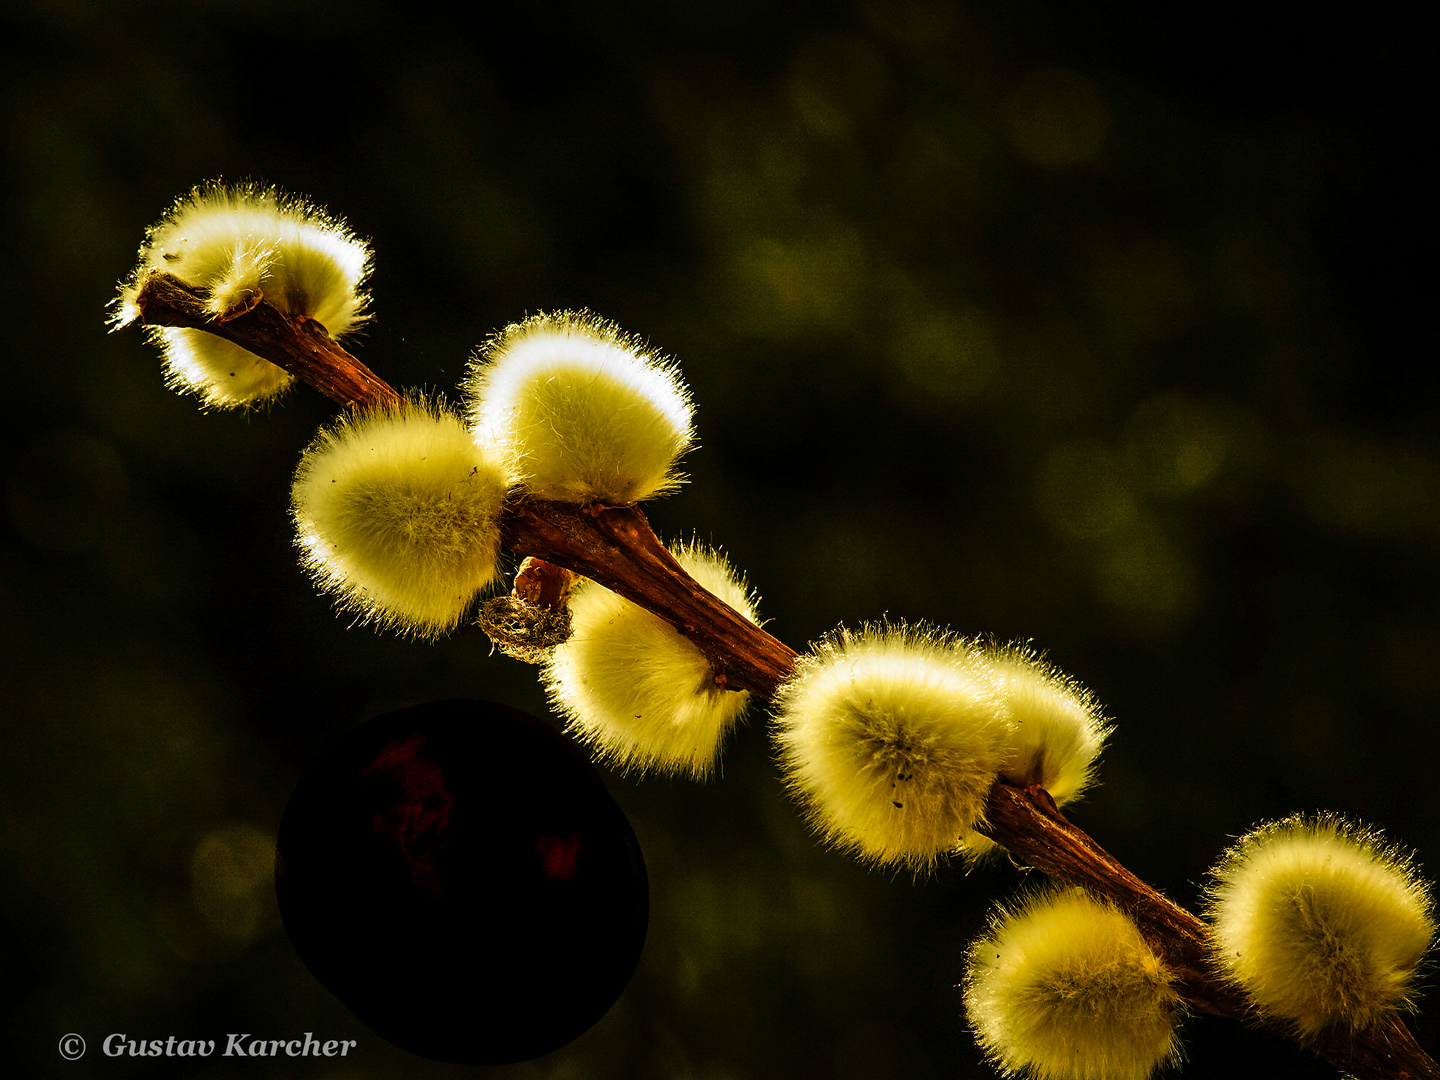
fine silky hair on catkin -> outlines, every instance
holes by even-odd
[[[220,322],[263,299],[287,316],[315,319],[335,339],[359,327],[367,318],[368,295],[361,291],[370,268],[370,250],[338,219],[300,199],[257,184],[228,186],[218,182],[200,186],[177,202],[147,234],[136,271],[121,289],[114,324],[123,327],[140,317],[137,298],[151,271],[165,271],[204,293],[209,314]],[[163,350],[167,383],[177,390],[198,394],[204,407],[246,407],[274,398],[293,381],[281,368],[218,336],[195,328],[151,327],[148,332]]]
[[[1023,645],[987,646],[984,650],[1014,723],[1012,738],[1013,757],[1001,772],[1006,779],[1020,785],[1040,784],[1060,806],[1078,798],[1094,780],[1094,765],[1110,730],[1093,695],[1076,681],[1044,661]]]
[[[1117,908],[1079,888],[1051,888],[1028,897],[1012,910],[998,909],[987,932],[970,949],[963,992],[967,1017],[986,1056],[1005,1074],[1040,1080],[1145,1080],[1159,1067],[1178,1059],[1180,1049],[1174,1026],[1181,1007],[1170,973],[1130,919]]]
[[[399,408],[346,417],[322,432],[304,453],[292,489],[293,514],[303,563],[321,588],[335,596],[340,605],[383,627],[431,639],[453,628],[466,612],[475,596],[496,577],[500,538],[499,517],[505,493],[505,477],[496,457],[477,445],[464,421],[447,407],[407,400]]]
[[[1229,850],[1213,872],[1208,896],[1216,960],[1225,976],[1240,987],[1260,1012],[1293,1024],[1302,1034],[1311,1035],[1332,1026],[1360,1031],[1396,1008],[1405,1007],[1418,969],[1435,935],[1434,900],[1412,861],[1375,834],[1332,815],[1295,816],[1255,829]]]
[[[1010,752],[1000,777],[1021,787],[1036,784],[1044,788],[1059,807],[1080,797],[1094,780],[1095,765],[1110,730],[1092,693],[1023,644],[989,644],[984,647],[999,693],[1012,721]],[[978,834],[965,840],[967,854],[978,855],[999,849],[992,841]]]
[[[986,658],[979,648],[929,628],[881,626],[835,632],[802,658],[775,697],[776,736],[786,780],[812,824],[826,841],[876,864],[899,864],[921,871],[955,849],[984,819],[987,796],[1009,753],[1012,727]]]
[[[570,597],[571,637],[553,650],[544,667],[544,681],[553,706],[567,719],[567,730],[592,746],[600,758],[623,770],[653,770],[705,780],[713,773],[724,739],[744,714],[750,694],[718,687],[711,664],[699,648],[660,618],[594,582],[581,579]],[[759,623],[753,596],[724,557],[694,543],[671,548],[678,562],[699,584],[751,622]]]
[[[675,463],[693,445],[692,402],[673,366],[609,323],[583,312],[535,315],[496,334],[473,362],[465,382],[470,420],[479,438],[500,448],[513,481],[540,498],[566,502],[623,505],[667,493],[681,482]]]

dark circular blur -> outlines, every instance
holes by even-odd
[[[631,977],[644,941],[649,902],[644,865],[629,823],[583,755],[559,733],[524,713],[491,703],[448,700],[386,713],[346,733],[307,770],[286,808],[278,832],[276,883],[280,912],[291,940],[312,973],[374,1031],[412,1052],[441,1060],[493,1066],[540,1056],[573,1040],[608,1011]]]

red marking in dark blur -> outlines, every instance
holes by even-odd
[[[361,773],[362,779],[378,773],[383,774],[394,771],[425,751],[428,747],[428,739],[422,735],[412,735],[402,739],[394,740],[382,747]]]
[[[553,880],[566,881],[573,879],[578,869],[578,863],[583,844],[579,836],[572,834],[565,838],[547,835],[539,837],[535,843],[544,874]]]
[[[443,890],[437,872],[436,859],[447,844],[447,833],[454,804],[444,770],[427,756],[428,742],[423,736],[413,736],[382,747],[361,776],[375,791],[381,806],[370,818],[376,833],[395,845],[414,883],[433,899],[437,899]]]

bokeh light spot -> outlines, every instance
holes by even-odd
[[[243,940],[252,939],[265,927],[272,903],[275,838],[248,824],[240,823],[213,830],[202,837],[193,850],[190,864],[192,897],[196,908],[209,926],[223,936]]]
[[[1202,488],[1216,477],[1224,466],[1229,449],[1229,434],[1220,418],[1205,404],[1177,394],[1167,393],[1153,396],[1143,401],[1131,416],[1126,429],[1129,455],[1151,490],[1164,495],[1181,495]]]
[[[1134,517],[1136,510],[1134,497],[1123,465],[1107,447],[1094,440],[1080,440],[1053,448],[1045,457],[1038,472],[1036,490],[1037,512],[1047,524],[1066,537],[1078,539],[1102,537],[1116,532]]]
[[[917,314],[902,321],[890,342],[889,349],[892,361],[901,375],[906,396],[916,404],[933,408],[946,408],[979,402],[992,396],[1002,377],[996,326],[986,311],[972,304],[957,311],[935,310]]]

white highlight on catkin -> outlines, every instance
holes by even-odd
[[[371,263],[368,246],[356,238],[342,221],[303,201],[260,185],[202,185],[180,200],[148,231],[135,275],[121,289],[115,323],[123,327],[141,316],[135,300],[151,270],[163,270],[206,292],[208,313],[219,321],[261,298],[290,317],[306,316],[321,324],[336,339],[365,322],[368,297],[361,291]],[[266,401],[283,391],[293,379],[283,369],[224,339],[196,328],[152,327],[151,336],[163,349],[167,382],[176,389],[197,394],[205,407],[243,407]]]
[[[1180,1052],[1174,1024],[1180,1005],[1169,973],[1128,916],[1077,887],[1036,893],[1012,911],[998,910],[988,930],[970,949],[964,991],[967,1017],[986,1056],[1006,1075],[1022,1075],[1036,1080],[1144,1080],[1161,1065],[1176,1059]]]
[[[321,588],[334,595],[341,606],[380,626],[432,638],[455,627],[478,592],[494,579],[500,542],[499,516],[505,493],[505,476],[496,459],[476,445],[464,420],[446,408],[408,400],[396,409],[345,418],[321,433],[302,456],[292,490],[293,515],[303,562]]]
[[[628,504],[668,492],[680,484],[675,462],[693,445],[692,402],[674,367],[607,322],[583,313],[542,314],[508,327],[493,338],[473,362],[465,383],[471,420],[479,439],[502,449],[513,480],[541,498],[576,503]]]
[[[801,659],[775,698],[777,740],[787,783],[804,807],[808,819],[827,842],[877,864],[899,864],[921,870],[953,850],[983,822],[988,793],[1009,755],[1012,727],[987,659],[978,647],[929,629],[882,626],[836,632]]]
[[[1327,814],[1313,818],[1298,815],[1261,827],[1241,839],[1214,869],[1208,902],[1216,957],[1222,970],[1264,1014],[1290,1021],[1305,1035],[1336,1025],[1355,1031],[1368,1027],[1390,1011],[1405,1004],[1418,967],[1436,932],[1431,893],[1410,860],[1386,844],[1379,835]]]
[[[567,730],[591,745],[602,759],[623,770],[655,770],[705,780],[714,771],[724,740],[743,715],[750,694],[717,687],[711,665],[700,649],[655,615],[598,584],[581,579],[570,598],[572,637],[554,649],[544,668],[544,680],[552,703],[567,720]],[[754,598],[725,558],[697,544],[672,548],[678,562],[698,583],[747,619],[758,624]]]

